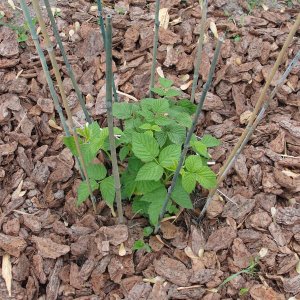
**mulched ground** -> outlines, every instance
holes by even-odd
[[[192,220],[197,216],[198,210],[183,213],[177,220],[164,222],[159,236],[152,236],[148,241],[154,252],[131,251],[134,241],[142,238],[142,230],[148,221],[132,214],[129,204],[125,204],[127,224],[118,226],[101,200],[98,206],[100,214],[94,216],[90,203],[75,208],[76,190],[79,180],[72,156],[62,143],[63,134],[51,100],[41,66],[31,39],[19,46],[15,32],[4,26],[0,26],[0,226],[0,254],[8,253],[11,257],[13,280],[11,299],[111,299],[202,299],[206,300],[233,299],[300,299],[300,206],[300,112],[300,64],[295,68],[272,102],[265,121],[259,125],[253,137],[222,186],[220,196],[216,196],[201,227],[194,227]],[[249,13],[247,1],[235,1],[215,0],[210,2],[207,26],[214,19],[220,32],[227,32],[227,39],[222,50],[215,77],[198,128],[200,133],[207,132],[222,140],[222,144],[210,153],[216,163],[213,168],[217,171],[240,135],[255,104],[267,76],[299,10],[298,1],[271,1]],[[56,19],[82,92],[87,96],[87,104],[93,117],[103,125],[105,121],[102,115],[105,110],[105,59],[93,2],[63,0],[58,2],[61,12]],[[113,14],[113,51],[118,89],[139,99],[147,94],[150,74],[154,3],[142,0],[120,2],[106,4],[105,12]],[[176,87],[183,89],[183,93],[190,94],[196,43],[198,37],[201,12],[197,1],[163,0],[161,6],[168,9],[170,21],[167,29],[160,29],[158,61],[166,77],[174,80]],[[79,105],[58,51],[65,87],[75,120],[84,123]],[[209,32],[200,71],[201,77],[199,88],[206,81],[213,53],[214,41]],[[229,276],[249,266],[250,260],[260,256],[256,274],[240,274],[218,291],[218,286]],[[283,72],[287,64],[300,48],[299,30],[275,78]],[[6,22],[16,14],[3,0],[0,9],[4,11]],[[4,280],[0,277],[0,299],[9,299]],[[205,191],[196,196],[195,206],[201,205]]]

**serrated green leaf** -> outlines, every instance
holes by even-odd
[[[162,131],[160,132],[155,132],[155,137],[160,147],[161,147],[166,143],[168,136],[166,132]]]
[[[148,211],[149,203],[141,201],[141,198],[139,197],[135,197],[132,204],[132,209],[134,213],[137,213],[143,215],[147,215],[148,213]]]
[[[216,175],[210,168],[206,166],[202,166],[197,172],[197,180],[201,185],[202,186],[207,189],[210,189],[215,187],[217,183]]]
[[[159,152],[159,146],[155,138],[143,133],[135,133],[137,134],[133,134],[133,141],[132,145],[133,147],[132,149],[135,156],[145,162],[149,162],[153,160],[158,156]]]
[[[135,241],[133,245],[132,250],[138,250],[143,249],[145,245],[144,241],[140,240],[136,240],[138,241]]]
[[[137,113],[143,117],[144,117],[147,122],[153,122],[154,120],[154,116],[153,112],[149,111],[151,110],[144,109],[137,112]]]
[[[148,212],[150,223],[155,226],[158,222],[159,215],[163,206],[164,201],[167,193],[165,187],[161,187],[141,197],[141,201],[150,203],[149,207],[148,208]]]
[[[151,129],[152,126],[150,125],[152,124],[146,123],[144,124],[143,124],[140,126],[139,127],[140,129],[144,129],[147,130]]]
[[[146,98],[144,99],[142,99],[140,103],[143,110],[150,110],[157,113],[165,113],[167,112],[169,108],[169,104],[168,100],[164,99],[160,99]]]
[[[155,88],[151,88],[151,91],[159,95],[160,96],[165,96],[166,94],[165,90],[163,88],[153,87]]]
[[[82,204],[90,195],[87,183],[86,181],[82,181],[79,186],[77,190],[77,201],[76,203],[78,206]],[[97,189],[98,185],[96,181],[92,179],[91,178],[90,182],[92,190],[93,191]]]
[[[183,126],[188,128],[192,126],[192,121],[191,116],[187,113],[185,112],[181,112],[174,109],[173,109],[169,111],[170,118],[171,116],[176,122],[182,126]]]
[[[206,158],[210,158],[210,156],[207,150],[207,146],[203,143],[200,141],[196,141],[190,144],[192,145],[192,146],[198,154]]]
[[[93,144],[81,144],[80,147],[83,157],[85,164],[90,164],[91,162],[95,157],[97,152],[96,151],[95,152],[96,148],[93,148]]]
[[[92,141],[100,135],[101,135],[101,131],[102,131],[98,123],[98,122],[95,121],[93,122],[87,126],[87,127],[89,134],[89,139]]]
[[[192,173],[196,173],[200,171],[203,166],[203,162],[200,156],[198,155],[191,155],[187,157],[185,161],[185,167],[188,171]]]
[[[122,196],[122,199],[127,199],[125,198],[131,199],[131,198],[135,191],[137,184],[135,181],[136,175],[137,174],[129,174],[128,172],[124,172],[121,177],[122,188],[121,192]]]
[[[195,113],[196,111],[197,106],[194,104],[189,101],[191,100],[184,99],[177,101],[177,105],[183,108],[184,108],[185,111],[191,115]]]
[[[152,125],[151,128],[151,130],[158,132],[162,131],[160,127],[157,125]]]
[[[136,181],[150,180],[157,181],[162,177],[163,173],[163,168],[155,162],[149,162],[142,166],[138,173],[137,174]]]
[[[100,182],[100,188],[101,194],[104,200],[109,207],[113,207],[114,202],[115,198],[115,191],[114,180],[113,176],[109,176]]]
[[[154,121],[157,125],[162,126],[166,126],[174,124],[176,124],[176,122],[170,118],[166,116],[157,116]]]
[[[181,180],[178,180],[175,186],[174,190],[171,195],[172,200],[182,207],[184,208],[191,209],[193,208],[193,205],[190,198],[189,194],[183,189],[182,185]]]
[[[88,177],[95,180],[103,180],[101,179],[105,178],[107,172],[105,167],[101,164],[91,164],[87,166],[87,169]]]
[[[143,195],[153,191],[154,190],[159,189],[157,188],[163,187],[162,183],[159,181],[135,181],[136,185],[136,188],[135,193],[139,195]]]
[[[122,102],[124,103],[114,103],[112,108],[113,114],[113,116],[119,119],[123,119],[122,120],[130,118],[132,114],[132,104],[130,103],[126,103]]]
[[[197,177],[195,173],[193,173],[185,172],[182,176],[182,185],[186,192],[190,193],[195,189],[196,183],[196,179]]]
[[[64,136],[63,141],[65,145],[71,152],[74,156],[78,157],[78,154],[76,146],[74,139],[75,138],[71,136],[69,137],[65,137]]]
[[[180,95],[181,93],[177,90],[173,89],[169,89],[165,94],[166,97],[175,97]]]
[[[221,143],[218,139],[212,136],[212,135],[207,134],[202,137],[201,142],[207,146],[208,147],[215,147],[220,145]]]
[[[127,146],[125,146],[121,148],[119,153],[119,157],[121,161],[124,161],[125,157],[126,158],[130,151],[130,148]]]
[[[170,88],[172,86],[173,82],[174,81],[161,77],[160,76],[159,81],[160,85],[165,88]]]
[[[186,135],[186,131],[185,128],[178,125],[174,125],[174,126],[168,128],[168,130],[167,134],[171,142],[172,142],[175,144],[176,144],[180,145],[184,143]]]
[[[166,168],[167,168],[173,165],[177,162],[177,164],[180,157],[181,151],[181,146],[172,144],[173,145],[170,145],[161,150],[160,154],[159,155],[159,161],[160,165]]]

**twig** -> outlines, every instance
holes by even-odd
[[[159,221],[162,219],[166,211],[166,209],[172,193],[174,189],[182,167],[189,147],[190,141],[194,131],[205,100],[208,91],[210,87],[217,62],[223,40],[219,39],[215,50],[213,59],[209,73],[207,82],[205,83],[197,108],[193,121],[191,128],[189,130],[185,140],[182,153],[172,180],[171,186],[168,188],[168,192],[165,200],[159,217]],[[159,228],[159,222],[154,231],[157,232]]]
[[[116,149],[114,132],[114,128],[112,110],[112,84],[113,80],[112,67],[112,29],[111,20],[112,18],[110,14],[106,18],[106,40],[105,44],[106,50],[106,99],[107,117],[107,121],[109,133],[109,140],[111,156],[112,167],[112,171],[114,179],[114,184],[116,196],[116,200],[117,206],[119,223],[123,223],[123,212],[121,194],[121,188]]]
[[[102,8],[102,0],[97,0],[98,14],[100,29],[100,31],[102,35],[104,46],[105,48],[106,40],[106,31],[104,26],[104,22],[102,14],[103,13]],[[113,79],[112,86],[114,97],[115,102],[119,102],[118,96],[117,94],[117,90],[115,84],[114,78],[112,75],[112,81]]]
[[[50,20],[55,38],[59,46],[65,64],[67,69],[68,74],[71,80],[77,96],[82,109],[84,113],[86,119],[88,123],[92,123],[92,120],[88,112],[81,92],[76,81],[72,68],[69,62],[61,39],[59,33],[53,14],[50,7],[49,0],[44,0],[48,16]]]
[[[82,152],[80,148],[79,138],[72,118],[72,114],[66,96],[58,66],[50,39],[47,32],[45,23],[39,5],[38,0],[32,0],[32,3],[44,38],[45,46],[48,52],[49,56],[54,72],[58,86],[66,112],[70,126],[73,132],[74,139],[76,148],[79,155],[79,160],[84,174],[88,189],[92,202],[95,213],[96,213],[96,203],[95,199],[89,178],[87,173],[87,169],[84,161]]]
[[[202,59],[202,53],[204,40],[204,36],[205,26],[207,15],[207,10],[208,0],[204,0],[203,4],[202,5],[202,13],[200,27],[200,35],[198,41],[198,45],[196,57],[195,62],[195,66],[194,71],[192,88],[190,102],[194,103],[196,89],[198,81],[199,75],[199,70]]]
[[[65,119],[57,94],[54,87],[54,84],[51,77],[45,56],[41,47],[39,43],[39,41],[34,25],[33,25],[29,10],[24,0],[20,0],[20,4],[22,8],[23,13],[29,28],[29,30],[36,48],[38,55],[40,59],[41,63],[46,79],[49,89],[52,98],[54,103],[55,108],[58,113],[61,122],[64,130],[67,137],[71,136],[70,132]],[[85,179],[83,171],[77,157],[75,159],[79,167],[80,174],[83,180],[84,179]]]
[[[223,180],[236,159],[241,152],[248,141],[257,125],[261,120],[271,100],[290,72],[292,68],[291,66],[299,59],[298,53],[290,64],[285,72],[282,76],[277,85],[273,90],[269,98],[265,101],[265,96],[267,91],[274,76],[281,63],[283,57],[294,36],[300,25],[300,14],[298,14],[296,21],[293,26],[289,33],[287,38],[283,46],[269,75],[252,114],[249,120],[246,128],[232,151],[220,171],[219,174],[216,187],[210,191],[205,205],[198,218],[198,223],[202,220],[209,205],[218,187]]]
[[[117,90],[117,92],[118,94],[126,97],[136,102],[140,101],[139,100],[133,96],[126,93],[120,92],[122,91]]]
[[[152,65],[151,69],[150,86],[150,91],[149,93],[151,98],[153,95],[153,94],[151,90],[154,86],[155,75],[156,67],[157,52],[158,42],[159,23],[159,16],[160,4],[160,0],[156,0],[155,5],[155,30],[153,44],[153,50]]]

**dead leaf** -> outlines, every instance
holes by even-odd
[[[119,256],[125,256],[126,254],[126,250],[124,244],[125,243],[121,243],[119,249]]]
[[[53,119],[50,119],[48,122],[49,126],[55,129],[62,131],[63,129],[58,125],[56,123]]]
[[[191,80],[186,83],[181,85],[180,88],[182,90],[187,90],[193,82],[193,80]]]
[[[168,8],[163,8],[159,10],[159,19],[160,27],[161,27],[165,29],[169,28],[168,27],[170,17],[169,16],[168,12]]]
[[[211,21],[210,24],[210,28],[216,39],[217,38],[218,39],[219,38],[217,29],[216,25],[214,21]]]
[[[8,254],[4,254],[2,260],[2,276],[5,281],[9,296],[11,297],[12,278],[12,267],[10,259],[10,255]]]

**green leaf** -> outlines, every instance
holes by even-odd
[[[65,137],[64,136],[63,141],[66,147],[70,150],[73,155],[78,157],[78,153],[76,147],[75,140],[74,142],[74,137],[70,136],[71,137]]]
[[[143,249],[145,245],[144,241],[140,240],[136,240],[138,241],[135,241],[133,245],[132,250],[138,250]]]
[[[177,105],[183,108],[184,108],[185,111],[191,115],[195,113],[196,111],[196,107],[198,107],[194,104],[189,101],[191,100],[184,99],[177,101]]]
[[[129,174],[128,172],[124,172],[121,177],[122,188],[121,192],[122,196],[122,199],[126,199],[126,198],[130,199],[134,193],[137,185],[136,181],[135,183],[136,174]]]
[[[176,124],[176,122],[170,118],[165,116],[157,116],[154,121],[157,125],[161,126],[165,126],[173,124]]]
[[[163,88],[153,87],[155,88],[151,88],[151,91],[159,95],[160,96],[165,96],[166,94],[165,90]]]
[[[109,207],[113,207],[114,202],[115,198],[115,189],[114,180],[113,176],[109,176],[100,182],[100,188],[101,194],[104,200]]]
[[[132,113],[132,105],[131,103],[127,103],[121,102],[123,103],[114,103],[112,108],[113,114],[113,116],[119,119],[127,119],[131,117]]]
[[[82,181],[79,186],[77,190],[77,201],[76,203],[78,206],[82,204],[90,195],[87,183],[86,181]],[[97,189],[98,185],[95,180],[91,179],[90,182],[92,190],[93,191]]]
[[[153,122],[154,120],[154,113],[149,110],[145,109],[138,111],[138,114],[145,118],[146,121],[149,122]]]
[[[179,112],[179,111],[172,109],[174,110],[170,110],[169,115],[170,113],[170,117],[177,121],[176,122],[182,126],[186,127],[188,128],[192,126],[192,121],[191,116],[187,113],[183,112]]]
[[[95,139],[101,135],[101,131],[102,131],[98,123],[98,122],[95,121],[93,122],[87,126],[87,127],[89,134],[90,139],[93,141],[93,139]]]
[[[216,175],[210,168],[206,166],[202,166],[197,172],[197,180],[201,185],[202,186],[207,189],[210,189],[215,187],[217,183]]]
[[[163,187],[162,183],[159,181],[136,181],[136,194],[143,195],[153,191],[157,189],[158,188]]]
[[[163,173],[163,169],[161,166],[154,162],[151,162],[147,163],[143,166],[142,166],[137,175],[136,180],[137,181],[150,180],[157,181],[162,177]]]
[[[157,125],[152,125],[151,128],[151,130],[158,132],[162,131],[161,130],[161,128]]]
[[[80,145],[80,147],[83,157],[84,161],[87,165],[91,163],[96,156],[97,152],[95,147],[94,149],[92,144],[85,143],[85,144]]]
[[[163,206],[164,201],[167,194],[165,187],[161,187],[141,197],[141,201],[150,203],[149,207],[148,208],[148,212],[150,223],[155,226],[158,222],[159,215]]]
[[[148,211],[149,203],[141,201],[140,197],[135,197],[132,204],[132,209],[134,213],[142,215],[148,215]]]
[[[146,237],[150,236],[153,232],[153,228],[149,226],[148,226],[144,228],[143,231],[143,235]]]
[[[135,133],[137,134],[133,134],[133,147],[132,149],[135,156],[145,162],[149,162],[153,160],[158,156],[159,152],[159,146],[156,140],[152,137],[146,134],[140,133]]]
[[[105,167],[101,164],[91,164],[87,166],[87,169],[88,177],[95,180],[103,180],[101,179],[105,178],[107,172]]]
[[[182,185],[181,180],[178,180],[175,186],[174,190],[171,195],[172,200],[182,207],[184,208],[191,209],[193,208],[193,205],[190,198],[188,193],[183,189]]]
[[[196,185],[196,181],[197,175],[195,173],[185,172],[182,176],[182,185],[186,192],[190,193],[194,190]]]
[[[221,143],[218,139],[212,136],[212,135],[207,134],[202,137],[201,142],[207,146],[208,147],[215,147],[220,145]]]
[[[119,153],[119,157],[121,161],[124,161],[125,157],[126,158],[130,151],[130,148],[127,146],[125,146],[121,148]]]
[[[134,156],[133,156],[128,159],[128,164],[127,168],[128,172],[132,174],[133,173],[137,173],[142,166],[143,164],[141,160]]]
[[[172,144],[173,145],[170,145],[161,150],[160,154],[159,155],[159,161],[160,165],[166,168],[167,168],[173,165],[177,162],[177,164],[180,157],[181,151],[181,146]]]
[[[161,77],[160,76],[159,81],[160,85],[164,88],[170,88],[172,86],[173,82],[174,81]]]
[[[188,171],[192,173],[196,173],[200,171],[203,166],[203,163],[202,158],[198,155],[191,155],[187,157],[185,161],[185,167]]]
[[[202,142],[200,141],[196,141],[192,143],[191,144],[194,149],[195,149],[198,154],[206,158],[210,158],[210,156],[207,150],[207,146]]]
[[[152,126],[150,125],[152,124],[146,123],[144,124],[143,124],[140,126],[138,127],[141,129],[150,130]]]
[[[175,97],[180,95],[181,93],[177,90],[173,89],[169,89],[165,94],[166,97]]]
[[[166,132],[162,131],[160,132],[155,132],[155,137],[160,147],[161,147],[166,143],[168,136]]]
[[[168,111],[169,107],[169,101],[166,99],[162,99],[144,98],[146,99],[142,99],[140,103],[143,110],[150,110],[157,113],[165,113]]]
[[[186,129],[178,125],[174,125],[174,126],[167,128],[169,129],[167,133],[169,138],[173,143],[178,144],[180,145],[184,143],[186,135]]]

